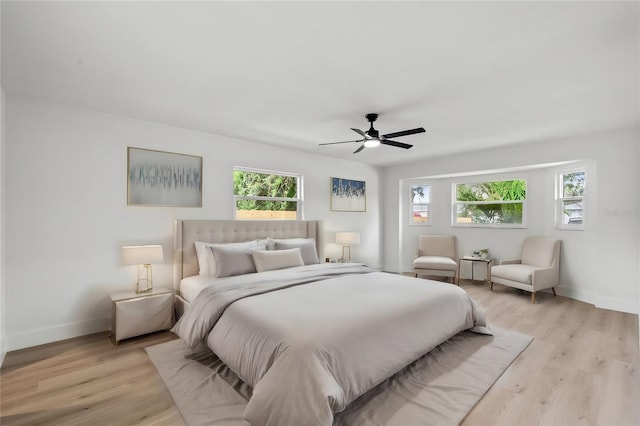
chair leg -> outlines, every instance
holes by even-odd
[[[537,303],[535,301],[535,292],[532,291],[531,294],[531,299],[533,304]]]
[[[556,292],[554,287],[552,287],[552,291],[555,298],[556,295]]]
[[[493,291],[493,281],[490,281],[490,291]]]

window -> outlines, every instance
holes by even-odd
[[[584,213],[585,179],[586,175],[584,169],[575,171],[562,173],[558,174],[558,207],[557,222],[559,228],[566,229],[584,229]]]
[[[510,180],[454,184],[454,191],[455,199],[453,217],[453,225],[466,226],[523,227],[526,223],[526,181],[518,179]]]
[[[411,208],[410,210],[411,214],[410,225],[425,225],[430,223],[430,185],[422,184],[417,184],[415,185],[411,185]]]
[[[287,219],[291,220],[300,219],[302,202],[300,189],[301,175],[241,168],[235,167],[233,176],[234,186],[235,218],[239,220],[251,220],[266,219],[283,220]]]

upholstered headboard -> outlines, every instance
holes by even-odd
[[[321,257],[319,238],[319,221],[273,220],[243,221],[227,220],[174,220],[173,265],[173,284],[175,292],[179,294],[180,281],[186,277],[197,275],[199,270],[194,242],[199,241],[214,243],[227,243],[240,242],[268,238],[315,238],[318,253]]]

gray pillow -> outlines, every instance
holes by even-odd
[[[256,273],[256,270],[252,255],[252,250],[256,247],[243,246],[225,245],[214,244],[208,247],[212,254],[215,264],[215,277],[220,278],[230,276],[252,273]]]
[[[304,264],[301,254],[301,249],[298,247],[293,249],[281,250],[255,250],[251,253],[253,258],[257,272],[269,271],[270,270],[281,269],[298,266],[303,266]]]
[[[208,248],[212,246],[244,246],[253,248],[260,247],[259,243],[255,240],[237,243],[210,243],[198,241],[194,241],[199,267],[199,275],[205,275],[216,276],[216,266],[213,254]],[[262,244],[262,248],[264,249],[266,244]]]
[[[301,249],[301,254],[305,265],[314,264],[318,264],[319,262],[316,247],[315,239],[311,238],[306,239],[300,239],[278,240],[273,240],[273,245],[275,250],[281,250],[290,249],[298,247]]]

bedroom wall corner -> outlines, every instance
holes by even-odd
[[[1,83],[2,79],[2,61],[0,56],[0,367],[4,360],[6,353],[5,315],[6,311],[5,306],[5,252],[4,211],[5,205],[4,200],[5,166],[4,168],[5,157],[4,153],[5,149],[5,97],[4,90]],[[0,5],[0,46],[2,43],[1,35],[2,9],[2,5]]]
[[[519,252],[522,239],[528,235],[543,235],[563,240],[563,249],[560,286],[556,289],[558,294],[593,304],[597,307],[636,314],[640,311],[637,261],[640,250],[638,210],[639,200],[637,191],[631,191],[619,182],[638,182],[638,132],[627,127],[595,134],[579,135],[569,138],[518,145],[510,148],[489,149],[392,168],[385,170],[383,191],[385,199],[400,199],[402,192],[398,183],[410,179],[432,179],[433,223],[430,227],[408,226],[408,216],[398,211],[397,204],[387,203],[383,212],[385,227],[383,254],[387,268],[401,270],[409,265],[415,252],[417,233],[452,233],[458,236],[459,256],[479,247],[488,246],[492,255],[498,259],[512,257]],[[526,229],[503,229],[461,228],[451,226],[451,203],[452,179],[479,174],[490,176],[498,170],[505,178],[517,174],[528,179],[528,204],[531,209]],[[558,172],[568,167],[586,167],[589,182],[586,229],[579,231],[558,229],[555,225],[555,179]],[[470,274],[463,269],[460,276],[467,278]]]
[[[4,212],[5,208],[5,192],[4,188],[5,184],[5,138],[4,134],[5,126],[5,96],[4,91],[0,84],[0,366],[2,365],[7,351],[5,325],[5,317],[6,313],[5,304],[5,218]]]

